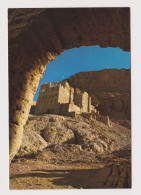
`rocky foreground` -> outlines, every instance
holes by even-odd
[[[22,145],[20,150],[16,157],[11,164],[10,169],[10,189],[57,189],[88,188],[131,188],[131,154],[130,150],[131,142],[131,131],[129,128],[121,126],[125,121],[120,122],[116,121],[116,123],[112,122],[112,128],[106,125],[93,119],[91,120],[80,117],[75,118],[53,115],[49,115],[36,116],[30,115],[27,124],[25,125]]]

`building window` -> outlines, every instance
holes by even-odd
[[[41,92],[45,92],[45,89],[41,89]]]

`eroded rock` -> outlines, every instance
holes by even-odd
[[[37,152],[41,151],[46,147],[47,147],[48,144],[47,143],[42,137],[35,132],[29,131],[27,132],[25,131],[23,136],[22,143],[21,147],[17,155],[18,156],[22,156],[34,154],[37,154]]]
[[[49,148],[52,148],[55,153],[58,150],[63,150],[60,148],[66,148],[62,155],[66,153],[68,149],[72,152],[76,150],[88,152],[95,154],[101,154],[107,152],[109,152],[120,149],[130,143],[130,130],[117,124],[113,123],[112,127],[108,127],[108,126],[94,119],[86,119],[82,117],[77,118],[65,117],[57,115],[53,115],[49,114],[50,115],[38,116],[30,116],[28,122],[25,126],[22,146],[18,155],[21,156],[33,154],[37,154],[39,151],[43,151],[46,147],[49,151]]]
[[[68,80],[69,84],[73,87],[79,88],[80,90],[88,92],[92,98],[92,103],[95,107],[95,108],[99,110],[101,114],[108,115],[114,118],[119,119],[117,118],[124,119],[130,119],[131,117],[131,94],[130,96],[131,90],[131,82],[130,70],[124,69],[119,70],[115,69],[106,69],[106,70],[87,72],[82,72],[70,77]]]
[[[57,123],[56,125],[48,127],[41,131],[42,137],[47,141],[45,142],[49,142],[51,144],[58,144],[69,143],[67,144],[75,143],[75,137],[73,131],[70,129],[66,129],[62,127],[63,128],[58,128]]]

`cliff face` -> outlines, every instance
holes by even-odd
[[[131,94],[130,96],[131,90],[130,91],[131,86],[130,81],[131,81],[130,76],[130,70],[122,69],[121,70],[115,69],[104,69],[106,70],[87,72],[82,72],[70,77],[68,80],[69,84],[73,87],[76,88],[76,87],[89,93],[92,97],[92,104],[105,115],[109,115],[111,118],[122,119],[130,119],[131,111]]]

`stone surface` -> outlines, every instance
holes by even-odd
[[[71,144],[75,143],[75,137],[73,131],[71,129],[67,129],[59,124],[58,125],[58,121],[57,123],[49,124],[48,127],[41,131],[42,136],[45,140],[47,142],[51,145],[54,144],[61,144],[66,143]]]
[[[131,188],[131,130],[113,122],[111,128],[95,120],[91,120],[80,117],[78,118],[73,118],[54,115],[48,115],[36,116],[30,115],[27,123],[24,128],[24,133],[22,146],[19,152],[10,165],[10,189],[71,189],[75,188],[77,189],[118,188]],[[60,137],[58,130],[54,137],[49,132],[46,139],[55,143],[48,142],[41,138],[43,130],[46,133],[50,131],[52,127],[57,129],[66,130],[61,132],[61,137],[63,138],[68,137],[69,130],[74,133],[75,139],[75,143],[54,142]]]
[[[33,101],[31,105],[30,114],[34,114],[35,113],[36,105],[36,101]]]
[[[24,128],[24,134],[21,148],[17,156],[31,155],[29,154],[36,154],[40,151],[44,150],[45,148],[64,147],[71,147],[71,145],[74,150],[79,147],[83,150],[92,152],[95,154],[99,154],[112,151],[121,149],[125,147],[126,145],[130,145],[131,141],[130,139],[131,133],[130,129],[126,128],[122,126],[112,122],[112,127],[108,127],[108,126],[94,119],[87,119],[80,116],[76,118],[71,117],[48,114],[41,116],[30,115],[30,116]]]
[[[73,87],[77,87],[81,90],[86,91],[92,96],[92,105],[94,105],[98,110],[99,108],[100,113],[105,115],[109,115],[114,118],[121,119],[130,119],[131,117],[131,81],[130,70],[123,69],[119,70],[115,69],[106,69],[106,70],[87,72],[82,72],[70,77],[68,80],[69,84]]]
[[[43,150],[46,146],[47,148],[47,143],[45,141],[40,135],[33,131],[34,132],[30,131],[27,131],[29,132],[24,131],[24,134],[22,140],[22,144],[18,153],[17,156],[21,156],[32,155],[38,153],[38,152]]]
[[[67,81],[63,81],[59,82],[58,84],[58,82],[42,84],[40,90],[38,99],[34,114],[49,114],[66,115],[66,116],[70,115],[70,113],[74,112],[77,114],[81,114],[81,112],[86,112],[86,113],[91,111],[91,97],[89,97],[89,94],[85,92],[81,92],[79,89],[75,89],[71,87]]]
[[[9,110],[10,132],[10,153],[10,161],[12,160],[19,148],[19,140],[21,140],[22,128],[26,123],[35,92],[36,92],[39,82],[45,70],[47,64],[67,49],[83,46],[98,45],[102,47],[119,47],[126,51],[130,50],[130,8],[86,8],[48,9],[45,8],[41,9],[8,9],[8,30],[9,62]],[[17,125],[16,129],[11,128],[12,124]],[[14,132],[20,132],[15,139]]]

